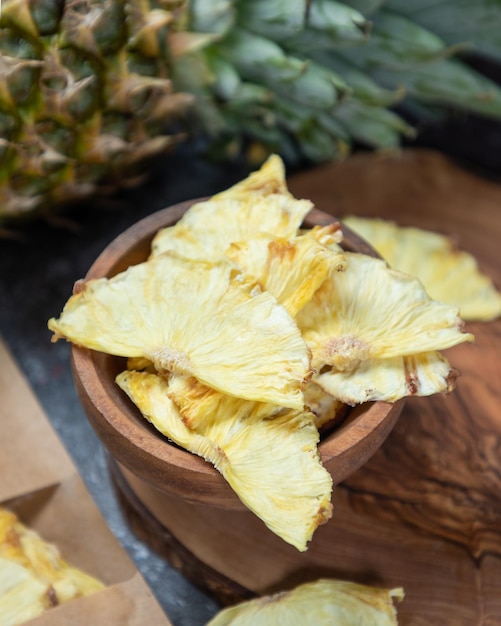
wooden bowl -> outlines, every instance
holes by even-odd
[[[117,462],[147,484],[168,495],[179,497],[188,502],[233,510],[245,510],[244,506],[220,474],[209,463],[171,443],[144,419],[136,408],[114,381],[116,375],[125,368],[125,359],[78,347],[72,347],[72,367],[77,392],[90,423],[107,450]],[[351,409],[341,424],[321,440],[319,449],[322,460],[336,484],[363,465],[382,444],[397,420],[403,403],[372,402]],[[174,224],[195,201],[181,203],[153,214],[132,226],[108,245],[88,271],[86,278],[110,277],[132,265],[144,261],[149,254],[152,237],[160,228]],[[367,243],[343,226],[344,239],[343,246],[348,250],[376,255]],[[323,225],[337,221],[330,215],[314,209],[305,219],[304,226]]]

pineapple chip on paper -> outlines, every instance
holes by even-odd
[[[351,215],[344,218],[343,222],[368,241],[391,266],[419,278],[432,298],[458,306],[462,318],[466,321],[489,321],[501,316],[501,293],[497,291],[491,279],[481,272],[474,257],[465,251],[458,250],[451,239],[438,233],[414,227],[402,227],[391,221],[378,218],[365,218]]]
[[[253,406],[241,407],[238,399],[227,398],[219,406],[219,413],[195,428],[186,426],[180,409],[170,397],[168,380],[154,374],[127,370],[117,376],[117,382],[143,414],[160,432],[180,446],[212,463],[223,476],[244,504],[262,520],[270,530],[300,551],[304,551],[316,528],[332,516],[331,498],[332,478],[320,461],[317,446],[320,437],[310,411],[284,410],[267,417],[259,406],[253,414]],[[178,394],[177,398],[183,400],[183,394]]]
[[[402,588],[385,589],[373,587],[352,582],[332,579],[321,579],[301,584],[290,590],[245,601],[222,609],[206,626],[276,626],[280,625],[293,626],[303,626],[308,623],[317,626],[397,626],[398,622],[393,600],[401,601],[405,595]]]
[[[104,588],[104,584],[95,578],[72,566],[63,559],[57,547],[46,541],[35,531],[22,523],[14,513],[4,507],[0,507],[0,626],[12,626],[23,623],[42,614],[53,607],[77,598],[92,594]]]

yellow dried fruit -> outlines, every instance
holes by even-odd
[[[77,598],[89,595],[104,588],[104,583],[65,562],[55,545],[44,540],[37,532],[20,522],[17,516],[10,510],[0,506],[0,626],[10,626],[23,623],[43,613],[53,607]]]
[[[321,463],[317,447],[319,435],[314,423],[314,416],[308,411],[285,410],[266,418],[249,410],[245,414],[229,410],[227,405],[221,406],[222,412],[209,421],[202,421],[195,430],[185,424],[177,406],[170,398],[168,381],[156,375],[128,370],[117,375],[117,382],[143,414],[160,432],[179,445],[211,462],[221,473],[244,504],[260,518],[270,530],[301,551],[306,550],[307,544],[317,527],[332,515],[331,497],[332,478]]]
[[[315,225],[309,229],[300,229],[299,233],[315,238],[320,243],[328,248],[333,252],[342,253],[343,249],[341,245],[343,241],[344,235],[339,222],[333,222],[325,226]]]
[[[306,386],[304,391],[305,405],[314,414],[316,427],[321,432],[327,428],[330,428],[339,422],[346,414],[346,402],[329,393],[313,381],[309,381]]]
[[[227,251],[226,255],[246,272],[256,278],[262,286],[276,297],[278,302],[284,306],[293,317],[309,301],[328,275],[330,270],[341,271],[345,269],[345,260],[343,254],[330,251],[313,237],[306,234],[287,239],[263,235],[232,243]]]
[[[452,391],[458,374],[438,351],[433,351],[412,355],[378,359],[370,359],[359,364],[354,370],[344,371],[333,368],[324,369],[314,377],[315,383],[328,393],[336,397],[340,401],[349,405],[354,405],[372,401],[394,402],[401,398],[409,396],[425,396]]]
[[[289,626],[303,626],[308,623],[317,626],[397,626],[398,622],[393,600],[402,600],[405,594],[401,588],[387,589],[377,588],[351,582],[328,579],[321,579],[316,581],[302,584],[291,590],[246,601],[221,610],[206,626],[275,626],[283,624]]]
[[[231,199],[245,202],[250,198],[260,198],[278,194],[293,198],[287,186],[285,166],[282,159],[277,154],[271,154],[261,166],[260,168],[255,171],[250,173],[247,177],[228,188],[214,195],[213,198],[216,202],[223,199]]]
[[[304,337],[312,349],[314,366],[320,368],[325,365],[334,365],[338,370],[350,369],[368,358],[386,358],[439,349],[445,349],[462,342],[472,340],[471,334],[461,332],[462,323],[456,307],[431,300],[418,280],[410,276],[390,269],[384,261],[356,253],[345,253],[348,263],[346,271],[338,273],[324,283],[307,306],[297,316]]]
[[[303,336],[313,355],[312,363],[318,373],[313,379],[327,391],[346,402],[353,404],[383,395],[393,400],[412,393],[426,395],[450,389],[452,377],[443,373],[443,359],[431,356],[421,359],[418,355],[445,349],[463,342],[473,340],[473,335],[461,331],[462,323],[456,307],[433,301],[416,278],[389,268],[384,261],[356,253],[346,253],[347,267],[345,271],[334,274],[324,283],[311,300],[298,314],[297,320]],[[401,357],[416,356],[412,369],[412,385],[407,383],[409,362]],[[339,385],[324,384],[331,374],[336,374]],[[439,367],[439,373],[432,371],[435,366]]]
[[[297,326],[284,308],[278,304],[271,294],[226,261],[212,263],[185,259],[172,254],[164,254],[132,267],[110,279],[104,278],[89,281],[69,299],[59,319],[52,318],[48,325],[57,338],[64,337],[76,344],[119,356],[148,358],[156,369],[194,376],[201,382],[222,392],[246,399],[274,403],[301,410],[304,403],[302,389],[310,375],[309,352]]]
[[[391,221],[381,219],[347,216],[343,221],[356,232],[366,239],[392,267],[420,278],[431,298],[458,306],[463,320],[489,321],[501,316],[501,294],[495,287],[491,279],[480,271],[476,259],[466,251],[459,250],[451,239],[438,233],[413,227],[402,227]]]
[[[152,244],[152,254],[157,255],[167,251],[173,251],[190,258],[209,260],[217,260],[223,256],[231,243],[245,239],[261,233],[270,233],[287,238],[294,236],[305,215],[310,211],[312,205],[307,201],[295,200],[283,195],[274,195],[261,198],[249,198],[244,201],[237,201],[232,199],[210,200],[193,205],[175,225],[160,230],[154,238]]]
[[[186,426],[191,429],[199,431],[210,426],[216,421],[229,417],[242,420],[268,418],[280,412],[282,407],[276,404],[246,400],[224,394],[199,382],[195,377],[173,374],[168,377],[167,395],[175,404]]]
[[[287,189],[282,164],[280,177],[274,170],[278,158],[273,155],[262,168],[237,185],[213,197],[209,200],[194,204],[175,225],[160,230],[152,241],[152,255],[160,254],[168,250],[175,251],[179,254],[191,258],[209,260],[217,260],[223,256],[231,243],[246,240],[262,232],[287,239],[295,236],[305,216],[314,207],[310,201],[294,199]]]

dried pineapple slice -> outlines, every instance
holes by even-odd
[[[330,428],[340,421],[346,415],[347,403],[336,397],[314,382],[314,380],[310,380],[306,386],[304,391],[305,405],[315,416],[315,424],[320,433],[324,431],[326,427]]]
[[[395,257],[396,251],[399,245],[399,228],[395,222],[378,218],[362,218],[358,216],[348,215],[343,217],[342,222],[363,238],[393,267],[391,260]],[[435,246],[441,247],[434,236],[427,241],[431,247]],[[422,263],[423,261],[421,254],[418,254],[417,263]],[[432,251],[428,249],[428,252]]]
[[[248,419],[251,424],[253,420],[272,417],[283,411],[282,407],[274,404],[249,401],[236,398],[223,394],[202,384],[193,377],[178,375],[171,375],[168,380],[167,395],[175,404],[183,421],[188,428],[201,432],[215,420],[226,419],[227,415],[234,419],[244,420]],[[327,426],[331,426],[345,415],[346,404],[328,394],[325,390],[309,381],[305,387],[304,394],[306,408],[313,413],[315,425],[319,430]]]
[[[59,319],[52,318],[47,325],[54,333],[54,340],[64,337],[76,344],[118,356],[148,358],[159,372],[165,370],[194,376],[203,383],[224,393],[246,399],[269,402],[300,410],[304,405],[302,388],[311,374],[308,349],[295,323],[285,309],[267,292],[228,262],[209,263],[185,259],[172,254],[164,254],[132,267],[110,279],[104,278],[89,281],[68,300]]]
[[[300,229],[298,234],[303,234],[307,236],[312,237],[317,241],[332,251],[338,253],[342,253],[343,249],[341,245],[344,237],[342,229],[338,221],[324,226],[315,225],[310,229]]]
[[[169,382],[158,376],[143,372],[125,371],[117,376],[117,382],[143,414],[160,432],[185,449],[202,457],[214,465],[246,506],[273,532],[300,551],[304,551],[316,528],[332,516],[331,496],[332,478],[320,461],[317,446],[319,436],[311,412],[288,410],[269,418],[225,414],[203,423],[196,431],[187,427],[173,401],[168,397]]]
[[[127,369],[133,370],[144,371],[148,371],[151,373],[158,373],[152,361],[144,357],[131,357],[127,359]]]
[[[451,368],[447,360],[438,352],[428,352],[419,354],[382,359],[370,359],[361,363],[355,370],[341,371],[333,368],[324,370],[314,376],[313,381],[328,393],[337,397],[341,401],[349,405],[354,405],[371,401],[379,401],[394,402],[403,397],[415,395],[422,396],[450,392],[454,388],[457,372]]]
[[[271,195],[279,194],[293,197],[287,187],[285,167],[282,159],[276,154],[271,154],[261,166],[260,168],[252,172],[244,179],[225,190],[213,196],[215,201],[228,198],[240,201],[246,201],[249,197],[253,197],[257,196],[264,197]]]
[[[188,428],[202,432],[203,428],[211,425],[213,421],[229,416],[233,419],[243,420],[247,419],[252,420],[270,417],[281,411],[282,407],[275,404],[245,400],[224,394],[201,383],[195,377],[180,375],[171,375],[168,380],[167,396],[175,403],[184,423]]]
[[[282,624],[289,626],[302,626],[309,624],[324,626],[396,626],[398,622],[393,600],[402,600],[404,596],[403,588],[382,589],[356,583],[331,579],[321,579],[302,584],[290,590],[250,600],[225,608],[209,621],[208,626],[276,626]]]
[[[23,623],[40,615],[53,606],[51,586],[40,580],[26,568],[12,561],[0,557],[0,626],[12,626]]]
[[[68,564],[62,557],[57,547],[41,538],[37,532],[21,523],[13,512],[0,506],[0,626],[11,626],[22,623],[39,615],[51,608],[79,597],[89,595],[104,588],[104,584],[95,578]]]
[[[294,236],[305,216],[312,208],[311,202],[306,200],[298,200],[279,194],[262,197],[250,197],[239,201],[228,198],[223,198],[217,201],[213,199],[193,205],[175,225],[160,230],[152,240],[152,256],[157,255],[169,250],[173,250],[182,255],[193,259],[216,260],[222,257],[230,244],[253,236],[259,233],[267,233],[287,238]]]
[[[171,250],[189,258],[216,260],[223,256],[226,250],[231,243],[249,238],[258,233],[267,233],[279,237],[290,238],[295,235],[305,216],[313,207],[311,201],[295,199],[289,192],[286,183],[283,161],[276,155],[272,155],[259,169],[237,184],[205,201],[194,204],[174,226],[162,228],[152,240],[152,256]]]
[[[461,322],[456,308],[430,299],[420,282],[412,276],[390,269],[384,261],[356,253],[345,253],[348,263],[346,271],[337,273],[323,283],[312,299],[298,314],[297,321],[306,342],[312,351],[314,368],[319,372],[325,364],[347,373],[356,370],[364,361],[416,354],[428,351],[445,349],[462,342],[474,340],[472,335],[461,331]]]
[[[343,221],[368,241],[392,267],[420,278],[431,298],[458,306],[463,319],[469,321],[488,321],[501,316],[501,293],[497,291],[491,279],[481,272],[475,259],[471,254],[457,249],[451,239],[438,233],[413,227],[400,227],[394,222],[381,219],[347,216]]]
[[[193,377],[178,375],[169,376],[169,384],[167,390],[168,397],[175,403],[183,421],[188,428],[199,431],[216,420],[230,416],[235,419],[252,421],[258,419],[271,417],[283,411],[282,407],[274,404],[249,401],[236,398],[223,394],[202,384]],[[305,407],[313,413],[315,425],[318,430],[327,425],[331,425],[345,414],[346,404],[331,395],[321,387],[309,380],[304,391]]]
[[[255,277],[266,290],[271,292],[293,317],[309,301],[328,275],[330,270],[343,271],[346,264],[343,254],[330,251],[313,237],[306,234],[289,239],[271,237],[266,235],[258,236],[231,244],[226,255],[246,272]]]

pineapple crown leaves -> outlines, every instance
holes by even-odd
[[[331,0],[283,2],[285,0],[227,0],[218,3],[215,9],[205,0],[193,0],[189,6],[189,22],[191,30],[214,34],[215,39],[200,51],[199,70],[203,107],[199,117],[209,134],[220,136],[226,132],[231,142],[239,135],[247,134],[288,158],[294,159],[299,152],[316,161],[343,155],[354,140],[375,148],[391,148],[400,145],[402,137],[413,138],[417,132],[401,117],[406,106],[415,107],[417,101],[423,110],[429,105],[458,107],[495,117],[501,117],[501,88],[454,57],[468,49],[468,41],[444,40],[431,29],[411,20],[398,1],[347,0],[344,4]]]
[[[432,31],[449,45],[459,42],[464,42],[470,44],[472,51],[495,60],[501,60],[501,42],[500,5],[498,1],[484,0],[477,0],[473,2],[466,0],[456,0],[452,3],[446,1],[430,3],[426,0],[414,0],[410,3],[406,0],[384,0],[388,7],[418,24]]]

